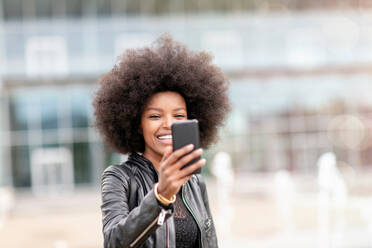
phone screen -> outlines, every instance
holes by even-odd
[[[194,149],[192,150],[195,150],[199,148],[199,130],[198,121],[194,119],[192,120],[188,120],[176,122],[175,121],[172,125],[172,137],[173,151],[174,151],[185,146],[189,144],[193,144],[194,145]],[[194,159],[185,165],[183,168],[192,164],[200,159],[200,157]],[[198,169],[192,173],[200,173],[202,169]]]

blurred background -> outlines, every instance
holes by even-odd
[[[100,206],[100,176],[105,167],[126,159],[122,156],[106,149],[96,131],[92,127],[93,119],[91,103],[98,77],[112,68],[120,54],[126,49],[150,45],[160,34],[167,32],[193,50],[206,50],[213,54],[215,63],[222,68],[231,84],[229,93],[233,104],[233,110],[217,144],[206,152],[208,163],[203,172],[207,179],[211,204],[221,247],[372,247],[372,1],[365,0],[147,0],[0,0],[0,248],[34,247],[43,248],[94,248],[103,247]]]

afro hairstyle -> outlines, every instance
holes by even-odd
[[[229,82],[220,69],[211,63],[213,57],[205,52],[197,52],[191,51],[184,45],[174,40],[167,34],[163,34],[149,47],[137,49],[130,49],[125,51],[111,71],[105,74],[100,78],[93,102],[95,121],[94,125],[98,130],[108,146],[116,151],[124,154],[136,152],[144,152],[145,147],[143,135],[139,133],[139,127],[143,110],[152,95],[159,92],[170,91],[176,92],[183,96],[186,103],[188,119],[198,119],[200,134],[200,147],[207,148],[213,143],[217,141],[218,127],[223,125],[227,115],[231,108],[228,93]]]

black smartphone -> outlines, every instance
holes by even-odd
[[[179,121],[173,123],[171,128],[172,130],[172,137],[173,151],[174,151],[185,146],[189,144],[193,144],[194,146],[193,151],[199,148],[199,128],[198,121],[195,119],[191,120]],[[200,157],[194,159],[182,167],[183,168],[192,164],[200,159]],[[194,171],[193,174],[201,173],[201,168]]]

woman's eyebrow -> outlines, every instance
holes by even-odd
[[[150,107],[149,107],[145,109],[147,110],[145,111],[153,110],[161,112],[164,110],[162,108]],[[173,111],[186,110],[184,107],[181,107],[173,109]]]
[[[147,110],[145,111],[153,110],[162,112],[163,110],[161,108],[149,107],[145,109]]]
[[[173,111],[183,110],[187,110],[183,107],[181,107],[173,109]]]

